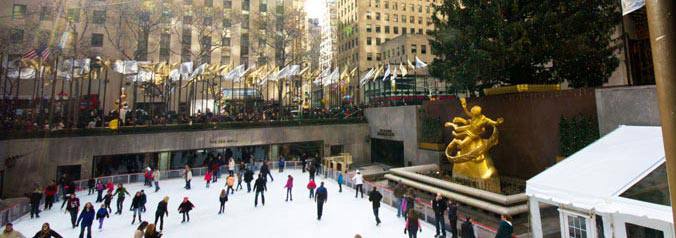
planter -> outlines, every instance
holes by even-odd
[[[518,85],[506,86],[502,87],[490,88],[484,89],[484,94],[487,95],[512,94],[512,93],[535,92],[558,91],[560,91],[561,87],[560,84],[520,84]]]
[[[446,145],[447,144],[439,143],[434,143],[420,142],[418,148],[420,149],[436,151],[442,151],[445,149]]]

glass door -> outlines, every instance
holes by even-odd
[[[562,229],[561,230],[561,234],[563,238],[594,238],[596,237],[592,228],[595,227],[592,220],[590,215],[586,215],[579,213],[571,211],[564,210],[560,210],[560,216]]]

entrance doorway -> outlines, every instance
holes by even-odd
[[[404,148],[403,141],[386,140],[382,139],[371,138],[371,161],[374,163],[381,163],[396,167],[402,167],[405,165],[404,158]]]
[[[56,181],[60,181],[59,180],[62,176],[62,175],[66,174],[69,179],[74,180],[80,180],[81,178],[81,165],[65,165],[63,166],[57,166]]]

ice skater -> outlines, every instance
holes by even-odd
[[[105,186],[102,182],[101,180],[97,180],[95,187],[97,193],[97,197],[95,202],[98,203],[99,203],[103,201],[103,191],[105,190]]]
[[[352,179],[355,185],[355,191],[356,189],[355,198],[357,198],[359,193],[361,193],[361,197],[362,199],[364,194],[363,189],[363,183],[364,181],[360,171],[358,170],[356,170],[356,174]]]
[[[157,224],[158,220],[161,222],[159,224],[160,230],[163,230],[163,222],[165,214],[168,218],[168,208],[167,210],[169,197],[167,196],[166,196],[158,203],[155,215],[155,220],[154,224]]]
[[[247,185],[247,193],[250,193],[251,191],[251,183],[253,180],[253,175],[254,175],[252,170],[247,168],[244,173],[244,180]]]
[[[145,190],[142,190],[140,191],[141,195],[141,204],[140,202],[141,208],[141,210],[144,214],[146,211],[146,209],[147,197],[144,191]]]
[[[95,190],[95,188],[96,182],[94,178],[90,178],[87,182],[88,194],[86,195],[89,195],[94,194]]]
[[[406,224],[405,225],[404,234],[408,234],[409,238],[417,238],[417,234],[418,232],[422,232],[422,230],[419,223],[418,217],[414,210],[409,210],[407,214]]]
[[[142,222],[141,215],[142,211],[141,200],[141,193],[140,191],[136,193],[132,200],[131,207],[132,212],[133,210],[133,219],[131,224],[134,224],[136,219],[137,214],[139,222]]]
[[[106,206],[105,204],[101,204],[101,206],[96,213],[96,219],[98,220],[99,224],[98,230],[102,230],[103,223],[105,218],[109,218],[110,217],[109,214],[110,214],[108,210],[110,208],[106,208]]]
[[[326,204],[328,196],[327,190],[324,186],[324,182],[321,182],[319,188],[317,188],[317,193],[315,197],[315,200],[317,204],[317,220],[321,220],[321,218],[323,214],[323,207],[325,202]]]
[[[70,214],[72,227],[75,228],[77,223],[76,224],[80,203],[79,199],[74,193],[69,196],[67,203],[66,209]]]
[[[212,176],[212,172],[209,170],[207,170],[205,174],[204,179],[206,183],[206,188],[209,188],[210,182],[211,184]]]
[[[232,172],[230,172],[230,173],[226,179],[226,184],[227,188],[226,193],[229,192],[231,193],[229,194],[234,194],[234,186],[235,180],[234,176]]]
[[[160,189],[159,182],[160,178],[160,174],[159,169],[157,169],[153,171],[153,175],[152,176],[155,187],[155,192],[158,192]]]
[[[106,195],[104,196],[103,201],[103,205],[108,211],[110,214],[112,211],[112,210],[110,206],[112,201],[113,195],[111,191],[108,191]]]
[[[185,189],[190,190],[191,188],[191,183],[190,185],[193,176],[192,174],[192,170],[189,165],[185,165],[183,173],[183,175],[185,182]]]
[[[259,175],[255,182],[254,186],[255,196],[255,207],[257,207],[258,201],[258,196],[260,193],[261,197],[262,204],[264,207],[265,201],[264,192],[267,190],[266,185],[266,181],[263,174],[261,173],[259,173]]]
[[[93,221],[95,218],[95,212],[92,204],[88,202],[89,203],[86,203],[77,221],[76,225],[79,225],[81,229],[79,236],[79,238],[83,238],[84,233],[86,228],[87,234],[87,238],[91,238],[91,228]]]
[[[285,186],[283,187],[286,188],[286,200],[284,201],[289,201],[289,198],[292,202],[293,201],[292,196],[293,181],[293,177],[290,175],[288,175],[287,181]]]
[[[380,203],[382,199],[382,194],[377,190],[375,186],[374,186],[371,192],[370,191],[368,195],[369,197],[369,201],[371,201],[374,215],[376,220],[376,225],[378,225],[382,222],[379,218],[379,211]]]
[[[35,187],[35,189],[29,194],[30,208],[30,218],[33,219],[35,215],[35,218],[40,218],[39,214],[40,212],[39,208],[40,206],[40,202],[42,199],[43,194],[42,193],[40,188],[39,187]]]
[[[267,176],[269,176],[271,180],[272,183],[274,180],[271,173],[267,162],[263,160],[262,165],[260,170],[260,174],[262,174],[265,180],[266,178],[267,180]]]
[[[228,194],[225,189],[222,189],[220,193],[219,198],[220,206],[218,214],[223,214],[224,212],[224,208],[225,204],[228,200]]]
[[[307,187],[309,191],[309,198],[313,198],[314,196],[315,188],[317,187],[315,182],[314,179],[311,179],[307,185]]]
[[[339,171],[338,173],[337,182],[339,186],[339,192],[343,193],[342,192],[342,185],[344,182],[344,178],[342,172]]]
[[[189,213],[195,206],[190,202],[188,197],[184,197],[183,201],[179,206],[178,210],[182,215],[183,219],[181,223],[188,222],[190,222],[190,218]],[[187,217],[187,221],[186,219]]]
[[[44,223],[41,228],[41,230],[36,233],[35,236],[32,237],[36,238],[62,238],[62,236],[50,228],[50,227],[49,223]]]
[[[432,207],[434,212],[435,218],[435,237],[446,237],[445,221],[444,216],[444,212],[446,211],[447,207],[447,201],[443,196],[442,198],[441,193],[437,193],[435,198],[432,202]]]
[[[242,190],[243,188],[242,184],[243,178],[242,179],[243,175],[243,171],[238,171],[237,174],[237,185],[235,189],[237,191]]]
[[[130,195],[130,194],[122,184],[123,183],[119,183],[117,188],[114,194],[112,195],[117,195],[117,200],[116,202],[117,206],[117,210],[115,214],[122,214],[124,199],[125,201],[125,194]]]
[[[278,165],[278,171],[279,173],[283,173],[283,172],[285,165],[285,160],[283,156],[281,155],[279,156]]]
[[[52,207],[58,191],[58,186],[54,180],[52,180],[51,184],[46,187],[44,192],[45,196],[45,199],[44,210],[48,210],[47,209],[51,210]]]

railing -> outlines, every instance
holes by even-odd
[[[326,119],[279,120],[277,121],[247,121],[241,122],[237,121],[229,122],[215,122],[187,124],[170,124],[158,125],[121,127],[117,130],[112,130],[108,128],[67,129],[52,131],[37,130],[32,131],[8,130],[0,134],[0,140],[27,138],[41,138],[62,137],[85,136],[99,136],[125,134],[156,133],[182,131],[217,130],[228,129],[245,129],[254,128],[277,127],[308,126],[316,125],[339,124],[365,123],[366,119],[362,117],[356,118],[344,118],[338,119],[334,118]]]
[[[11,203],[9,206],[0,210],[0,226],[3,226],[8,223],[14,221],[22,216],[26,214],[30,211],[30,207],[28,198],[17,198],[13,199],[10,199],[2,201],[5,202]]]

